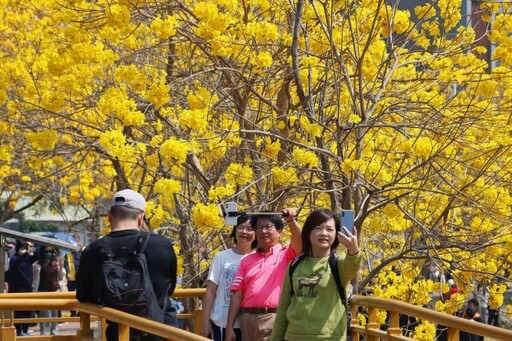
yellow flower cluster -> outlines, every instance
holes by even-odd
[[[233,195],[235,191],[235,187],[229,184],[225,185],[227,186],[212,186],[208,191],[208,196],[209,200],[214,202],[218,200],[225,198],[223,197],[228,197]]]
[[[461,18],[461,0],[438,0],[437,5],[439,9],[439,13],[444,22],[443,26],[446,31],[450,30],[454,27],[460,22]]]
[[[464,295],[460,293],[455,293],[451,295],[449,300],[445,302],[441,300],[437,301],[435,306],[435,310],[441,312],[446,313],[451,315],[460,310],[464,305],[466,301]],[[448,288],[446,291],[450,290]]]
[[[57,131],[50,129],[46,129],[48,130],[44,130],[36,132],[30,132],[26,134],[26,139],[35,150],[49,150],[54,149],[55,145],[57,141],[58,135]]]
[[[158,179],[154,186],[154,190],[156,194],[160,194],[167,198],[169,198],[174,194],[179,193],[181,190],[181,184],[179,181],[172,179]]]
[[[208,141],[208,147],[210,152],[210,156],[214,159],[216,159],[220,158],[224,156],[227,150],[227,141],[224,139],[220,137],[216,137],[211,139]]]
[[[406,32],[414,24],[410,20],[410,12],[401,10],[393,10],[390,5],[382,9],[380,14],[382,22],[382,32],[383,36],[389,36],[390,30],[390,26],[392,31],[398,34],[402,34]]]
[[[172,36],[176,35],[177,18],[173,16],[168,16],[163,19],[159,16],[154,19],[150,26],[151,30],[161,39],[167,39]]]
[[[265,144],[264,148],[262,152],[265,155],[270,158],[275,158],[278,154],[281,149],[281,144],[280,140],[276,140],[274,141],[269,137],[265,137]]]
[[[409,139],[400,147],[403,151],[411,153],[419,158],[427,158],[431,156],[433,152],[435,142],[428,137],[420,137],[413,139]]]
[[[189,92],[187,98],[187,103],[191,109],[199,109],[210,108],[218,100],[218,96],[209,92],[209,90],[202,86],[197,86],[195,90]]]
[[[145,117],[143,113],[137,110],[137,104],[133,99],[129,99],[127,94],[119,88],[109,88],[102,97],[98,100],[98,108],[102,114],[108,117],[113,114],[127,126],[134,125],[138,126],[143,124],[145,121]]]
[[[168,221],[171,218],[169,213],[169,209],[164,209],[164,207],[160,205],[158,205],[154,202],[152,201],[148,201],[146,207],[146,214],[152,227],[155,228],[162,226],[163,223]],[[178,252],[177,249],[176,252]]]
[[[229,184],[233,184],[245,185],[252,181],[253,173],[252,168],[248,165],[243,165],[236,163],[231,163],[226,170],[224,175]]]
[[[168,103],[170,99],[169,94],[170,86],[164,83],[163,79],[157,83],[153,83],[149,90],[147,91],[146,96],[147,100],[158,108],[159,108]]]
[[[131,14],[129,9],[125,6],[120,5],[116,4],[111,4],[113,5],[108,6],[106,10],[106,20],[108,25],[113,26],[118,28],[122,28],[126,27],[129,23],[131,19]]]
[[[495,309],[497,309],[502,306],[504,299],[504,294],[507,290],[507,286],[503,284],[493,284],[489,289],[489,301],[488,303],[490,308]]]
[[[409,337],[410,337],[416,340],[425,341],[434,341],[436,337],[436,327],[434,324],[427,321],[421,321],[421,323],[417,326]]]
[[[291,167],[283,168],[277,167],[273,167],[271,170],[272,175],[274,179],[278,184],[283,185],[292,185],[298,183],[299,180],[297,176],[297,171],[296,169]]]
[[[99,138],[99,142],[102,147],[113,157],[117,157],[121,159],[125,159],[132,155],[133,149],[126,144],[126,138],[124,134],[120,131],[116,130],[111,130],[100,133]]]
[[[224,227],[224,221],[221,216],[219,207],[214,204],[209,204],[197,203],[192,209],[192,217],[196,228],[200,230],[205,229],[216,229]]]
[[[174,137],[170,137],[170,138],[163,142],[160,147],[160,154],[164,160],[164,163],[168,166],[173,165],[175,161],[180,164],[185,162],[187,154],[190,151],[189,144],[186,142],[178,139]]]
[[[299,165],[309,167],[316,167],[318,164],[318,158],[315,154],[314,152],[306,150],[298,147],[293,150],[292,155],[293,160],[299,164]]]
[[[201,133],[205,131],[208,125],[208,113],[207,109],[199,109],[189,110],[185,109],[178,113],[179,118],[178,121],[180,126],[185,129],[185,130],[189,128],[197,131]]]
[[[115,69],[115,78],[118,83],[124,82],[131,86],[135,91],[139,92],[143,92],[146,88],[147,79],[146,75],[142,72],[134,65],[130,64],[131,65],[122,65]]]

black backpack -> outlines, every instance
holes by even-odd
[[[328,260],[329,265],[337,286],[338,292],[343,305],[345,306],[347,313],[347,317],[350,313],[348,306],[345,291],[341,283],[340,275],[338,269],[337,262],[339,255],[334,253],[331,253]],[[294,295],[293,283],[293,279],[292,277],[295,270],[301,261],[305,258],[305,254],[301,254],[296,257],[291,261],[289,269],[289,274],[291,285],[292,295]]]
[[[151,281],[144,252],[150,237],[149,233],[138,233],[135,250],[131,250],[124,246],[118,249],[115,255],[103,237],[98,244],[98,248],[103,261],[100,269],[101,291],[102,303],[106,306],[155,321],[160,322],[164,322],[164,311],[160,306]]]

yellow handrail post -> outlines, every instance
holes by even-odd
[[[16,330],[14,326],[13,320],[14,312],[13,310],[10,310],[10,325],[8,326],[5,325],[6,321],[5,315],[6,311],[2,311],[1,325],[0,340],[1,341],[8,341],[15,340],[16,338]]]
[[[91,321],[90,314],[84,313],[85,312],[80,312],[80,328],[77,332],[77,336],[81,339],[82,338],[92,338],[94,334],[93,330],[91,328],[90,323]]]
[[[369,341],[379,341],[379,337],[372,335],[372,333],[368,330],[373,329],[379,329],[379,325],[377,315],[377,309],[372,307],[371,306],[368,310],[368,322],[366,325],[366,339]]]
[[[352,317],[351,321],[349,322],[351,326],[354,325],[359,325],[360,323],[359,319],[358,321],[357,309],[357,305],[353,304],[350,305],[350,306]],[[355,341],[360,341],[360,336],[359,332],[354,332],[351,330],[350,329],[350,333],[352,336],[352,340]]]
[[[118,340],[130,340],[130,327],[126,324],[122,323],[124,324],[119,323],[118,326]]]
[[[394,335],[402,335],[402,329],[400,328],[399,317],[399,313],[395,311],[390,311],[389,313],[390,317],[389,321],[390,323],[389,327],[387,331],[389,336]]]
[[[202,333],[202,323],[203,313],[202,308],[200,308],[194,310],[194,333],[198,335],[201,335]]]
[[[101,318],[101,340],[106,340],[106,336],[107,322],[106,318]]]
[[[448,327],[447,332],[447,341],[459,341],[460,339],[460,337],[459,330],[451,327]]]

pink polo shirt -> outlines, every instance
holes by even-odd
[[[260,307],[277,307],[283,282],[288,264],[297,254],[290,245],[284,246],[278,244],[272,247],[268,253],[262,253],[258,251],[249,255],[242,259],[236,275],[231,286],[231,291],[243,291],[243,299],[241,303],[241,308]]]

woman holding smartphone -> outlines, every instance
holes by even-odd
[[[329,257],[335,250],[340,243],[347,248],[347,253],[339,256],[335,264],[338,268],[342,287],[346,294],[346,288],[359,270],[362,258],[358,246],[357,231],[354,227],[352,234],[345,226],[342,233],[340,219],[328,209],[319,209],[310,213],[305,222],[302,232],[303,254],[290,279],[290,269],[286,272],[273,331],[270,340],[277,341],[346,340],[347,334],[347,309],[339,296],[336,282],[329,264]]]

